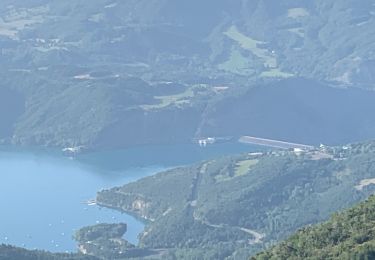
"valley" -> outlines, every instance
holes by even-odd
[[[31,1],[25,6],[21,0],[7,1],[1,9],[2,19],[0,23],[1,77],[0,89],[16,92],[21,97],[9,97],[12,103],[22,102],[3,124],[0,136],[3,143],[27,146],[73,147],[82,145],[96,150],[124,148],[138,145],[186,143],[195,138],[250,135],[316,145],[320,143],[334,145],[365,140],[373,138],[374,122],[367,112],[371,111],[374,70],[372,44],[373,16],[367,14],[374,10],[370,0],[362,1],[363,8],[351,1],[317,1],[313,4],[303,1],[297,5],[287,0],[275,5],[268,0],[240,1],[230,4],[225,0],[216,1],[210,0],[203,4],[197,1],[177,5],[172,0],[133,1],[126,3],[104,0],[63,2]],[[366,96],[360,107],[351,105]],[[353,17],[342,14],[345,7]],[[336,94],[339,104],[331,102]],[[355,124],[362,131],[357,131],[350,126]],[[340,29],[335,26],[336,20],[340,21]],[[360,31],[355,29],[363,21]],[[196,6],[200,6],[198,15]]]
[[[374,191],[375,119],[375,6],[372,0],[279,0],[90,0],[3,0],[0,9],[0,185],[0,204],[4,206],[0,223],[0,259],[32,260],[37,259],[150,259],[200,259],[227,260],[260,259],[371,258],[374,254],[371,212]],[[360,227],[357,222],[367,227],[368,232]]]

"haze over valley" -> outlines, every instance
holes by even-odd
[[[0,9],[0,201],[4,212],[0,218],[0,259],[221,259],[225,260],[260,259],[371,259],[375,257],[375,236],[371,230],[374,187],[375,90],[375,2],[371,0],[190,0],[65,0],[3,0]]]

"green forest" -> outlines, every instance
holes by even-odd
[[[337,260],[346,259],[361,259],[368,260],[375,259],[375,196],[371,196],[369,199],[344,212],[334,214],[329,220],[321,224],[316,225],[303,228],[283,242],[252,258],[254,260],[267,260],[308,259],[312,260],[325,259],[333,259]]]
[[[234,259],[249,256],[287,237],[304,226],[324,221],[335,212],[349,207],[366,198],[374,192],[373,178],[375,146],[373,142],[341,147],[325,147],[320,150],[298,153],[291,151],[271,151],[263,153],[252,153],[227,157],[201,163],[194,166],[178,168],[119,187],[99,192],[97,198],[98,204],[134,214],[147,222],[146,228],[140,237],[140,247],[149,249],[168,248],[170,253],[177,255],[182,254],[209,259]]]

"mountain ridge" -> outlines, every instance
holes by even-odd
[[[120,135],[132,137],[120,142],[122,147],[147,143],[187,142],[196,137],[205,137],[219,131],[219,126],[211,130],[209,124],[223,119],[211,117],[225,102],[250,91],[254,87],[267,85],[291,78],[303,78],[324,85],[335,85],[347,88],[373,89],[374,62],[375,58],[373,53],[375,8],[370,0],[365,0],[358,4],[355,0],[333,1],[281,1],[277,3],[269,0],[205,1],[173,1],[169,0],[113,1],[102,0],[53,2],[45,0],[31,0],[26,3],[19,1],[5,1],[0,10],[3,17],[0,21],[1,87],[16,90],[25,98],[25,112],[20,118],[18,113],[6,128],[14,130],[1,138],[9,142],[26,145],[110,147],[118,143],[110,139],[113,130],[121,141]],[[139,136],[135,128],[126,133],[133,123],[145,128],[157,128],[155,121],[160,121],[160,128],[166,131],[170,128],[176,128],[176,137],[171,133],[165,135],[144,129]],[[346,139],[331,140],[332,144],[357,141],[374,137],[356,135]],[[175,118],[172,126],[168,126],[169,117]],[[41,128],[35,127],[31,121],[40,123]],[[171,84],[175,90],[171,91],[166,85]],[[245,117],[248,111],[243,111],[240,117]],[[255,125],[262,125],[262,121],[256,120]],[[188,118],[184,124],[179,118]],[[81,135],[77,129],[85,129]]]

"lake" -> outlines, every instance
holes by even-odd
[[[0,147],[0,203],[1,207],[0,228],[0,243],[9,244],[33,249],[37,248],[54,252],[69,252],[76,251],[76,244],[72,237],[75,231],[84,226],[100,223],[109,223],[124,222],[128,224],[128,231],[124,237],[135,245],[138,241],[137,237],[144,227],[143,223],[129,215],[96,206],[88,206],[86,202],[90,199],[94,199],[98,190],[125,184],[175,166],[185,165],[220,156],[229,154],[254,151],[256,147],[237,143],[214,144],[204,148],[192,144],[167,146],[147,146],[121,150],[94,152],[80,155],[74,159],[64,156],[58,151],[53,150],[31,149],[27,150],[11,147]]]

